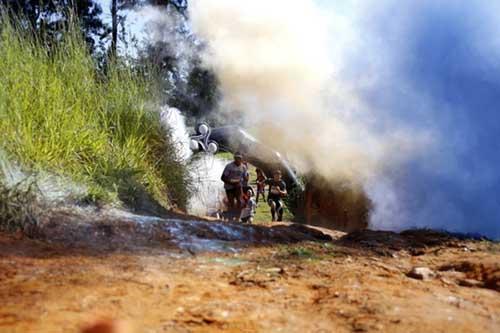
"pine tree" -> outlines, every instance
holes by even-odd
[[[21,21],[22,25],[36,34],[42,35],[48,40],[53,40],[57,41],[61,36],[62,31],[76,18],[80,24],[85,35],[85,39],[90,49],[94,52],[99,48],[103,48],[104,41],[109,34],[110,30],[108,26],[102,21],[102,7],[94,0],[0,0],[0,4],[5,11],[12,17]]]

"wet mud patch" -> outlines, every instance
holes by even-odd
[[[36,239],[73,248],[88,248],[100,251],[135,251],[151,248],[176,249],[188,252],[192,254],[205,251],[236,252],[240,247],[281,243],[294,243],[306,241],[317,242],[331,241],[333,237],[316,229],[297,224],[283,224],[270,226],[238,224],[219,221],[193,220],[187,220],[177,216],[165,217],[142,216],[119,210],[98,211],[87,209],[62,209],[53,211],[45,216],[34,234]]]

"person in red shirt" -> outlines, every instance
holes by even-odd
[[[257,188],[256,199],[256,203],[260,202],[259,201],[259,195],[261,195],[265,203],[265,189],[266,177],[262,170],[259,168],[257,168],[256,171],[256,175],[257,179],[256,180]]]

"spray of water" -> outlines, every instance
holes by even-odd
[[[188,166],[192,183],[192,195],[188,204],[188,210],[191,214],[202,215],[211,215],[221,210],[224,196],[224,190],[220,177],[227,162],[213,155],[204,153],[194,156],[189,147],[190,140],[184,117],[178,109],[166,106],[162,108],[161,115],[162,123],[170,129],[174,142],[178,146],[177,150],[182,158]]]
[[[225,196],[223,185],[220,178],[227,162],[209,154],[204,154],[194,159],[190,166],[191,172],[191,176],[194,182],[193,195],[190,200],[188,209],[190,213],[200,215],[212,215],[215,213],[223,210],[223,200]]]
[[[493,13],[498,13],[499,5],[489,1],[407,1],[366,1],[260,0],[241,2],[230,0],[193,0],[189,11],[194,30],[207,44],[203,63],[217,73],[223,93],[222,109],[230,112],[236,110],[246,115],[247,123],[256,128],[259,139],[285,152],[301,171],[314,171],[329,179],[346,179],[362,184],[376,203],[372,223],[375,228],[435,227],[459,231],[484,233],[492,237],[500,237],[500,203],[497,198],[500,187],[498,144],[499,123],[496,109],[500,102],[500,44],[495,38],[500,30],[500,24]]]
[[[193,154],[189,147],[190,141],[189,136],[189,132],[186,126],[185,118],[177,108],[167,106],[163,106],[160,112],[160,118],[163,125],[169,129],[175,146],[180,158],[185,162],[189,160]]]

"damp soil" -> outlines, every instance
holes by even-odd
[[[120,320],[133,332],[455,332],[500,332],[500,248],[498,243],[458,238],[431,231],[410,231],[399,234],[387,232],[363,231],[347,234],[285,223],[256,226],[235,226],[212,221],[149,220],[140,225],[130,216],[101,219],[75,224],[72,216],[61,214],[46,223],[35,239],[19,234],[0,234],[0,332],[78,332],[90,322],[103,318],[109,321]],[[424,267],[432,271],[431,276],[419,279],[408,273],[415,267]],[[197,246],[191,243],[201,243],[207,246]]]

